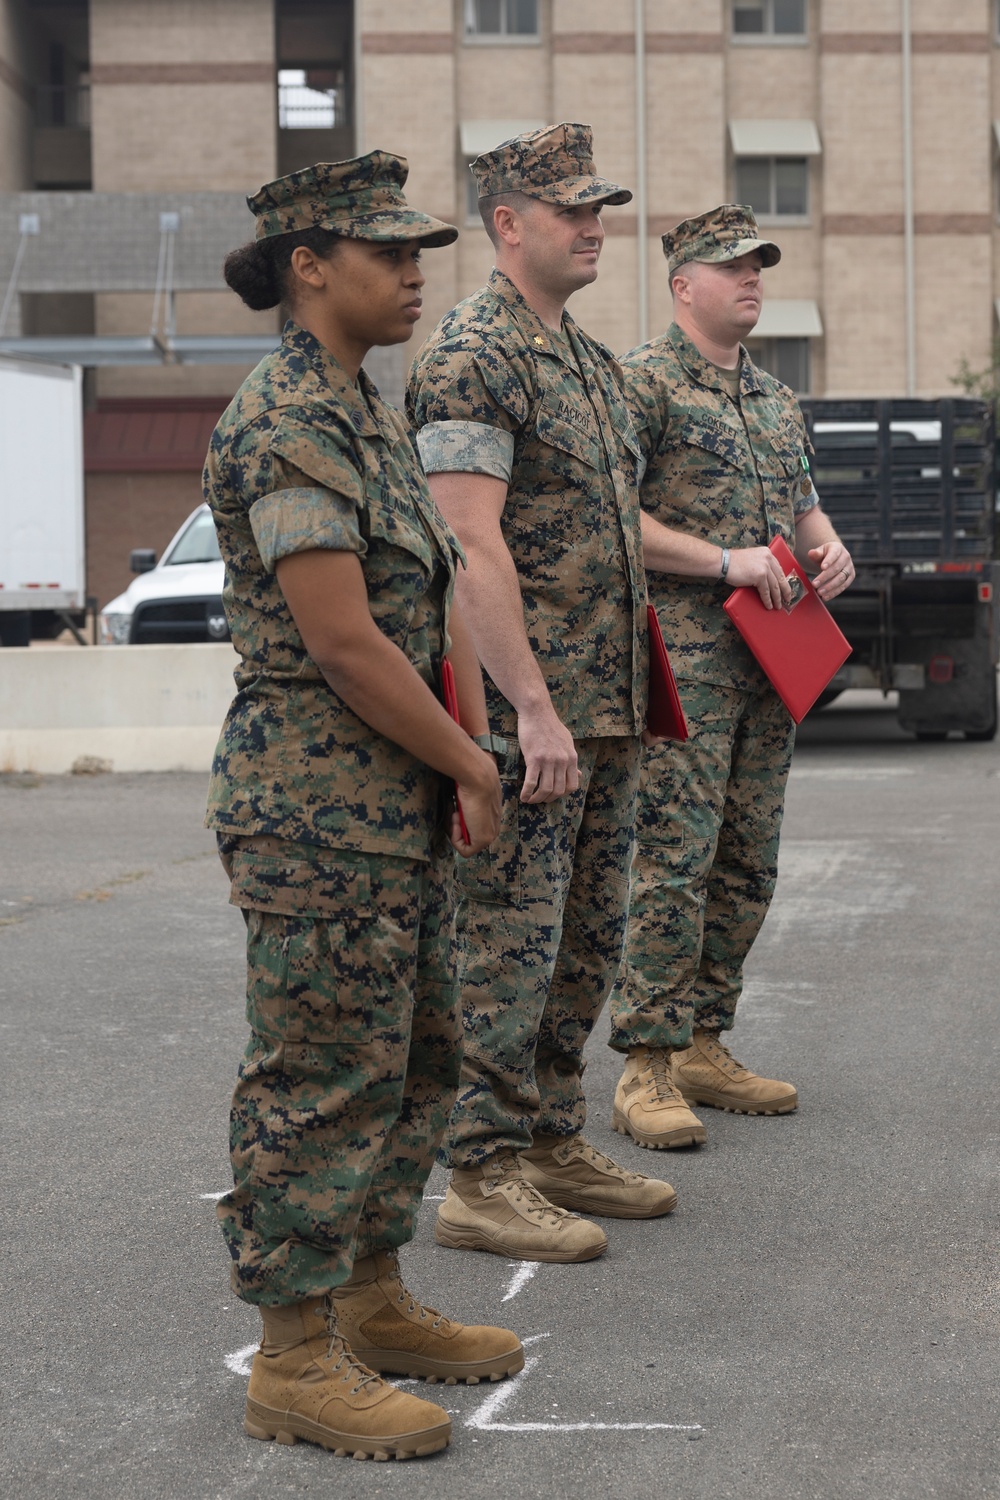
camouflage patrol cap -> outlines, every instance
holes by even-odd
[[[520,192],[537,199],[568,206],[580,203],[600,203],[623,204],[631,200],[632,192],[597,175],[593,163],[591,126],[575,123],[562,123],[512,138],[476,158],[470,165],[481,199],[502,193]]]
[[[408,175],[407,159],[378,149],[362,156],[339,162],[317,164],[268,183],[246,201],[257,219],[256,236],[257,240],[316,227],[325,228],[347,238],[383,242],[419,240],[429,247],[443,246],[456,241],[458,229],[408,206],[401,191]]]
[[[723,263],[753,251],[759,251],[764,267],[775,265],[782,258],[778,245],[761,238],[753,210],[747,205],[724,204],[699,216],[681,222],[662,237],[663,250],[668,262],[668,277],[672,278],[676,271],[689,262]]]

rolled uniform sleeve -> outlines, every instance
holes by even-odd
[[[500,479],[509,484],[512,473],[514,446],[514,436],[502,428],[471,421],[448,420],[429,423],[417,433],[417,444],[425,473],[457,472],[483,474]]]
[[[332,427],[321,433],[286,415],[271,435],[261,467],[266,467],[266,491],[253,501],[249,510],[250,523],[263,564],[272,574],[279,559],[297,552],[316,550],[351,551],[363,557],[367,549],[359,524],[359,513],[364,503],[364,477],[349,439]]]
[[[355,480],[355,496],[318,485],[303,471],[278,456],[272,459],[273,490],[255,501],[249,512],[250,523],[264,567],[273,574],[278,560],[294,553],[315,550],[349,551],[364,557],[368,547],[359,529],[358,508],[362,492],[359,477],[345,465]]]
[[[408,398],[422,464],[426,473],[460,472],[485,474],[511,483],[516,435],[528,418],[530,400],[516,366],[485,344],[477,356],[472,350],[444,348],[423,366],[419,383],[411,382]]]

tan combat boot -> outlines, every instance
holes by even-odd
[[[485,1379],[496,1381],[522,1370],[525,1356],[515,1333],[489,1326],[462,1326],[417,1301],[403,1284],[396,1254],[388,1250],[355,1260],[350,1280],[331,1293],[339,1328],[356,1357],[381,1373],[391,1373],[454,1385],[460,1382],[474,1385]]]
[[[684,1097],[693,1102],[743,1114],[770,1115],[787,1113],[795,1110],[798,1102],[796,1089],[791,1084],[758,1076],[736,1061],[715,1032],[695,1030],[690,1048],[673,1053],[672,1063],[674,1080]]]
[[[523,1175],[517,1154],[511,1150],[500,1152],[482,1167],[454,1170],[444,1203],[439,1208],[435,1229],[436,1242],[449,1247],[486,1251],[507,1257],[532,1261],[571,1263],[597,1258],[607,1247],[607,1239],[599,1227],[548,1202]]]
[[[652,1218],[672,1212],[677,1202],[677,1193],[669,1183],[625,1170],[578,1135],[559,1137],[536,1134],[531,1148],[520,1157],[523,1175],[553,1204],[571,1211],[618,1218]]]
[[[301,1439],[321,1445],[339,1456],[379,1460],[404,1459],[431,1454],[449,1446],[451,1421],[439,1406],[398,1390],[361,1364],[340,1335],[327,1294],[288,1306],[261,1308],[265,1335],[253,1361],[246,1403],[245,1430],[249,1436],[290,1445]]]
[[[706,1131],[700,1120],[688,1107],[671,1074],[669,1049],[638,1047],[629,1051],[623,1073],[615,1092],[612,1120],[613,1127],[618,1133],[630,1135],[640,1146],[650,1149],[667,1149],[705,1143]]]

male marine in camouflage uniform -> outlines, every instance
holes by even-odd
[[[704,1128],[685,1100],[750,1114],[789,1113],[798,1103],[793,1085],[757,1076],[732,1058],[719,1035],[733,1026],[745,959],[765,918],[775,885],[779,832],[794,732],[793,721],[721,607],[732,586],[755,587],[768,608],[788,602],[791,591],[767,543],[781,535],[814,573],[819,595],[828,600],[844,589],[853,575],[850,558],[820,506],[810,478],[803,421],[792,392],[754,365],[740,342],[756,325],[761,303],[761,270],[781,258],[777,245],[761,239],[750,208],[728,204],[681,224],[662,238],[674,302],[674,322],[666,333],[623,359],[629,401],[646,464],[641,490],[644,553],[651,598],[657,609],[691,730],[688,742],[665,742],[644,752],[626,965],[612,1000],[612,1046],[629,1055],[615,1098],[613,1124],[646,1147],[663,1148],[704,1141]]]
[[[482,663],[504,790],[502,832],[490,849],[464,863],[459,878],[465,1051],[461,1088],[449,1131],[453,1178],[435,1228],[440,1243],[535,1260],[576,1261],[599,1255],[607,1245],[603,1231],[567,1210],[646,1218],[670,1211],[677,1197],[668,1185],[625,1172],[583,1141],[582,1051],[614,980],[622,951],[641,733],[646,709],[647,659],[635,446],[614,360],[563,312],[567,296],[595,278],[603,236],[600,209],[628,201],[632,194],[595,174],[589,127],[567,123],[510,140],[473,162],[483,219],[497,254],[489,284],[447,315],[418,356],[407,402],[433,494],[467,550],[468,572],[457,584]]]

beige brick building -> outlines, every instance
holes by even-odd
[[[634,189],[632,204],[606,210],[607,239],[599,281],[574,298],[573,311],[588,329],[621,352],[663,328],[671,315],[659,235],[681,218],[727,200],[751,201],[785,258],[768,274],[757,356],[801,391],[831,395],[948,394],[961,358],[984,367],[996,329],[1000,245],[996,190],[1000,71],[997,0],[0,0],[0,346],[74,356],[92,368],[88,498],[94,545],[161,545],[198,496],[195,462],[171,446],[167,413],[190,425],[226,399],[278,330],[273,315],[247,313],[221,283],[222,256],[253,230],[243,197],[267,179],[311,162],[382,146],[409,156],[412,200],[464,229],[457,246],[428,253],[424,328],[485,279],[491,254],[469,193],[468,158],[518,129],[569,118],[593,123],[599,169]],[[373,354],[371,366],[389,397],[399,399],[410,349]],[[102,592],[128,578],[105,559],[96,570]],[[101,433],[131,433],[113,454]]]

